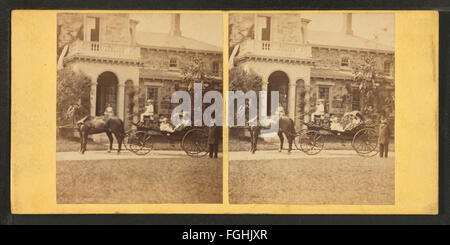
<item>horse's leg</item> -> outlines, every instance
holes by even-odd
[[[288,153],[290,153],[292,149],[293,137],[294,137],[291,133],[288,137],[288,134],[287,137],[289,145]]]
[[[250,152],[254,153],[253,152],[254,146],[254,140],[253,136],[254,132],[251,126],[249,129],[250,135],[250,139],[251,147]]]
[[[80,140],[80,147],[79,152],[82,153],[83,147],[83,134],[81,130],[79,130]]]
[[[82,139],[82,148],[81,153],[84,154],[86,150],[87,140],[88,134],[85,130],[82,134],[83,134]]]
[[[283,145],[284,139],[282,131],[279,131],[278,134],[280,141],[280,145],[279,152],[281,152],[283,148]]]
[[[259,133],[259,128],[256,128],[254,134],[254,140],[253,153],[252,151],[253,155],[257,150],[257,146],[259,135],[260,131]]]
[[[120,154],[122,142],[123,140],[122,134],[114,132],[114,137],[115,135],[117,142],[118,140],[118,149],[117,154]]]
[[[106,133],[108,137],[110,145],[109,143],[109,147],[107,152],[110,153],[112,151],[113,137],[111,132],[109,131],[106,132]]]

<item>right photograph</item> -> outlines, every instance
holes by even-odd
[[[395,94],[395,14],[387,12],[317,12],[273,13],[269,12],[241,13],[229,13],[229,85],[230,95],[228,99],[229,164],[228,179],[230,204],[322,204],[345,205],[395,205],[395,150],[394,146]]]

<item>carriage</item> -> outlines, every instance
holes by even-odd
[[[161,131],[158,120],[151,120],[147,117],[144,122],[136,123],[131,123],[136,127],[125,133],[124,144],[126,149],[138,155],[145,155],[149,153],[153,150],[155,140],[158,136],[162,136],[170,142],[180,142],[180,145],[187,155],[193,157],[204,157],[208,152],[208,147],[207,142],[208,136],[207,129],[203,127],[197,127],[187,126],[173,132]]]
[[[334,137],[338,139],[342,142],[347,141],[351,141],[351,145],[358,155],[365,157],[370,157],[377,154],[378,137],[376,128],[376,124],[367,123],[362,120],[360,123],[349,129],[343,130],[335,130],[330,127],[330,121],[322,118],[314,121],[317,123],[303,123],[307,129],[304,129],[297,134],[294,143],[296,148],[304,152],[309,155],[315,155],[322,151],[324,147],[324,137]],[[362,118],[361,112],[357,111],[344,114],[342,121],[354,116]]]

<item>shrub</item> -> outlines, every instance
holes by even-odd
[[[90,87],[91,81],[89,77],[82,73],[75,72],[67,67],[57,71],[57,126],[64,126],[68,124],[72,123],[76,120],[84,116],[89,115],[90,111]],[[78,107],[72,114],[68,113],[68,109],[72,106]]]

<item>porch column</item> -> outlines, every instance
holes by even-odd
[[[124,94],[125,86],[124,82],[119,82],[118,86],[118,90],[117,107],[117,115],[120,119],[125,120],[124,118],[124,114],[125,106],[124,107],[125,99]]]
[[[262,89],[260,90],[264,91],[267,91],[268,87],[268,79],[265,77],[263,77],[262,82]]]
[[[268,101],[267,99],[269,94],[268,89],[268,76],[264,76],[263,74],[262,79],[262,84],[261,91],[265,93],[265,96],[262,101],[265,101],[266,108],[259,108],[258,110],[258,117],[259,119],[259,112],[260,114],[259,110],[263,110],[263,111],[267,112],[269,105],[268,106]],[[257,94],[258,98],[259,98],[259,93],[258,96]],[[258,102],[261,103],[263,102]],[[259,107],[259,105],[257,106]]]
[[[305,112],[304,120],[305,122],[309,122],[310,120],[310,97],[311,89],[310,78],[309,76],[303,78],[305,83],[305,95],[304,99],[305,101],[304,114]]]
[[[97,84],[96,82],[92,82],[91,84],[90,95],[90,114],[91,116],[95,116],[96,114],[96,104]]]
[[[289,82],[288,95],[288,116],[295,121],[295,107],[296,89],[296,81],[291,81]]]
[[[136,95],[133,97],[134,106],[133,111],[133,122],[138,122],[139,120],[139,88],[140,88],[138,84],[137,86],[134,86],[135,91],[138,91],[134,94]]]

